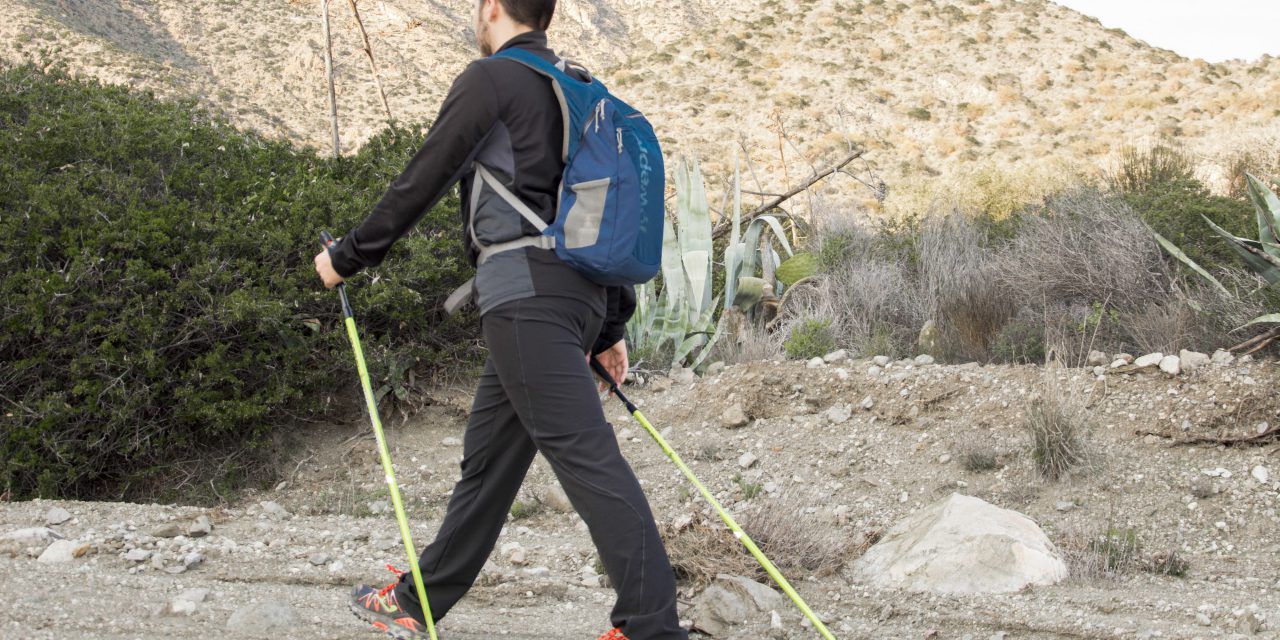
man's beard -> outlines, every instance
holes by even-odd
[[[491,46],[488,42],[488,37],[489,29],[487,23],[481,21],[477,24],[476,35],[476,43],[482,56],[487,57],[492,56],[494,52]]]

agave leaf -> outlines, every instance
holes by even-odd
[[[685,286],[685,277],[678,237],[675,231],[670,217],[665,217],[664,222],[664,234],[662,259],[663,287],[665,301],[668,305],[674,302],[673,296],[667,293],[682,293]]]
[[[1251,174],[1246,173],[1248,197],[1255,206],[1259,231],[1258,241],[1263,244],[1263,248],[1266,253],[1274,257],[1280,258],[1280,248],[1269,246],[1280,242],[1280,234],[1276,233],[1280,226],[1280,198],[1260,180]]]
[[[760,252],[760,237],[766,225],[783,246],[788,256],[793,253],[780,222],[774,216],[764,215],[754,219],[747,227],[745,245],[745,254],[743,260],[742,276],[755,276],[757,269],[761,267]]]
[[[1280,284],[1280,258],[1275,258],[1269,255],[1263,250],[1258,242],[1236,237],[1215,224],[1206,217],[1202,216],[1212,229],[1221,236],[1228,240],[1229,245],[1246,263],[1252,270],[1273,286]]]
[[[738,156],[735,150],[735,168],[732,187],[733,195],[732,226],[730,241],[726,247],[724,263],[725,271],[725,282],[724,299],[727,305],[732,304],[736,296],[736,289],[739,276],[741,271],[743,247],[741,243],[741,209],[740,168]]]
[[[1224,295],[1230,297],[1230,292],[1219,281],[1188,256],[1178,247],[1158,233],[1152,232],[1156,240],[1168,253],[1190,268],[1195,272],[1211,283]]]
[[[785,285],[790,286],[803,279],[815,275],[817,268],[816,259],[812,253],[802,252],[794,255],[779,265],[776,271],[776,278]]]
[[[713,321],[716,306],[719,302],[718,297],[704,312],[695,318],[691,318],[691,322],[686,335],[682,341],[678,341],[678,345],[673,358],[672,367],[683,363],[694,348],[704,345],[710,346],[707,334],[714,336],[713,330],[714,326]]]
[[[1280,313],[1275,314],[1270,314],[1258,317],[1249,322],[1245,327],[1260,324],[1280,323]]]
[[[714,351],[714,347],[722,338],[726,330],[726,320],[723,314],[716,326],[716,330],[710,340],[702,349],[699,354],[690,367],[697,370],[704,362]]]
[[[763,291],[764,279],[750,276],[741,277],[738,285],[736,298],[730,303],[745,312],[760,302],[763,296]]]
[[[690,167],[687,163],[678,174],[677,191],[677,223],[679,227],[679,242],[682,260],[691,288],[688,294],[688,301],[696,313],[705,309],[712,296],[712,229],[705,187],[699,167],[696,161]]]

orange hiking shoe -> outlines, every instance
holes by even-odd
[[[596,640],[629,640],[619,629],[615,628],[602,635]]]
[[[364,585],[353,588],[349,605],[350,609],[357,618],[369,623],[378,630],[397,640],[414,640],[428,638],[424,617],[419,608],[400,604],[394,589],[399,584],[398,580],[380,589]],[[388,564],[388,568],[399,576],[403,573]]]

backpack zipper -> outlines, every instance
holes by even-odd
[[[623,139],[622,130],[620,129],[616,129],[617,137],[618,152],[620,156],[624,151]]]

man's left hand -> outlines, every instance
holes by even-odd
[[[610,348],[594,356],[619,386],[623,384],[629,369],[628,355],[625,340],[620,340]],[[601,380],[597,391],[603,391],[609,388],[607,383]],[[587,358],[589,363],[592,356],[588,355]]]

